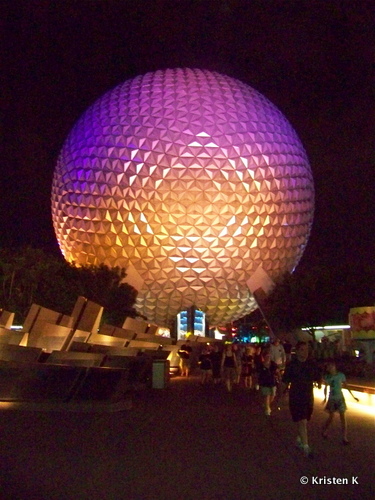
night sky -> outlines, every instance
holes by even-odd
[[[2,119],[1,189],[0,210],[1,217],[0,246],[11,247],[30,245],[54,252],[58,251],[51,220],[50,199],[52,175],[62,144],[76,120],[94,101],[119,83],[143,73],[169,67],[194,67],[217,71],[238,79],[258,90],[280,109],[296,130],[307,152],[313,173],[316,192],[316,210],[311,236],[300,266],[322,265],[340,268],[336,280],[346,280],[345,269],[357,263],[358,274],[347,281],[348,296],[356,289],[352,306],[373,305],[375,298],[374,254],[375,249],[374,114],[374,14],[371,1],[351,0],[298,0],[294,1],[252,0],[194,0],[42,1],[7,2],[2,41],[3,69],[1,73]]]

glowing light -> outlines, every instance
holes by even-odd
[[[322,328],[325,330],[329,330],[346,329],[350,329],[350,326],[348,325],[336,325],[334,326],[326,326]]]
[[[7,402],[1,401],[0,404],[0,410],[14,409],[15,408],[20,405],[19,404],[12,402]]]
[[[217,340],[222,340],[224,335],[226,334],[221,333],[216,327],[214,330],[214,338]]]
[[[224,325],[249,313],[258,306],[245,283],[261,265],[273,281],[284,272],[293,270],[302,256],[312,224],[314,195],[312,176],[304,149],[290,124],[266,98],[247,85],[221,74],[195,69],[175,69],[154,72],[129,80],[107,93],[89,108],[73,128],[64,145],[55,170],[52,187],[52,218],[59,245],[65,258],[80,265],[101,264],[131,268],[128,279],[139,290],[136,307],[148,320],[161,326],[168,326],[178,312],[193,305],[205,312],[210,325]]]
[[[345,397],[345,401],[348,408],[357,412],[375,417],[375,394],[372,392],[365,392],[366,389],[364,387],[364,391],[353,390],[351,389],[352,394],[360,401],[358,402],[355,401],[347,390],[348,389],[343,389],[343,393]],[[315,387],[314,390],[314,396],[318,398],[322,403],[324,399],[324,388],[319,389]]]
[[[310,328],[306,327],[302,328],[303,331],[308,331],[312,329],[317,330],[337,330],[350,329],[350,325],[344,325],[346,324],[342,325],[338,325],[322,326],[315,326]]]

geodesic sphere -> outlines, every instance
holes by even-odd
[[[246,282],[261,267],[273,280],[296,266],[306,245],[313,218],[313,181],[306,154],[293,128],[278,109],[251,87],[225,75],[203,70],[176,69],[156,71],[127,81],[105,94],[88,109],[73,128],[62,149],[54,174],[52,190],[52,218],[58,242],[65,258],[80,265],[97,264],[125,267],[138,290],[137,309],[151,321],[166,327],[179,311],[193,305],[205,311],[210,325],[220,325],[242,317],[257,307]]]

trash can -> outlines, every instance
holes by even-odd
[[[162,389],[168,386],[169,380],[169,372],[170,364],[169,360],[153,360],[152,371],[152,388]]]

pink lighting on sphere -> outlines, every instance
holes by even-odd
[[[179,311],[194,305],[205,312],[210,325],[219,325],[238,319],[257,307],[246,283],[260,269],[273,280],[296,266],[306,245],[313,219],[314,193],[312,176],[305,152],[294,130],[279,110],[263,96],[247,85],[224,75],[203,70],[176,69],[156,71],[127,81],[107,93],[93,104],[74,126],[63,147],[55,171],[52,188],[52,218],[58,242],[65,258],[81,265],[102,263],[126,268],[129,282],[138,289],[137,309],[151,321],[167,327]]]

